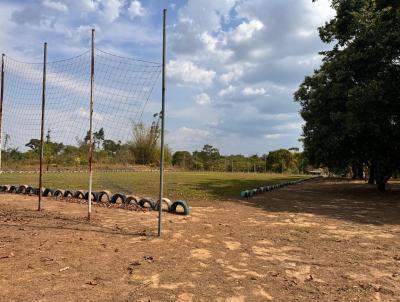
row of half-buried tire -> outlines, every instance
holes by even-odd
[[[158,210],[159,208],[159,202],[147,197],[140,198],[133,195],[126,195],[122,193],[118,193],[112,194],[110,191],[105,190],[97,192],[92,192],[91,200],[94,202],[102,202],[114,204],[121,203],[126,205],[135,204],[143,208],[148,208]],[[89,193],[83,190],[73,191],[58,189],[46,188],[42,188],[42,196],[46,197],[67,198],[73,198],[85,200],[88,200]],[[179,212],[184,215],[189,215],[189,207],[185,200],[178,200],[174,202],[167,198],[162,198],[162,207],[169,212],[178,214],[178,209],[182,209]],[[4,185],[0,187],[0,192],[34,195],[39,195],[39,188],[35,188],[31,186],[25,185],[15,186],[17,185]]]
[[[254,196],[258,194],[271,191],[277,189],[285,187],[291,185],[300,183],[305,181],[307,179],[301,179],[299,180],[289,181],[283,182],[276,184],[261,186],[254,189],[242,191],[240,194],[240,197],[245,198]]]

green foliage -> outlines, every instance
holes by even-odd
[[[306,155],[312,164],[328,166],[332,170],[343,170],[347,167],[367,166],[374,176],[380,190],[384,190],[387,181],[400,165],[400,13],[398,1],[332,0],[332,6],[337,12],[336,17],[320,29],[320,38],[327,43],[334,43],[333,49],[324,53],[323,65],[312,76],[306,77],[294,97],[302,106],[301,114],[306,123],[303,130],[303,140]]]

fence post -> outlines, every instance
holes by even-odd
[[[160,180],[159,199],[159,203],[158,226],[158,237],[162,236],[161,235],[162,221],[162,205],[163,193],[164,171],[164,137],[165,115],[165,82],[166,48],[166,15],[167,11],[165,8],[163,11],[163,35],[162,58],[162,99],[161,122],[161,139],[160,162]]]
[[[90,116],[89,139],[89,179],[88,202],[88,215],[87,217],[89,221],[91,218],[91,204],[92,186],[93,170],[92,170],[93,148],[93,135],[92,131],[93,119],[93,97],[94,75],[94,47],[95,31],[96,30],[92,29],[91,46],[91,73],[90,96]]]
[[[2,172],[2,147],[3,137],[2,133],[3,129],[2,130],[3,118],[3,108],[4,88],[4,60],[5,54],[2,54],[1,65],[1,79],[0,98],[0,175]]]
[[[42,208],[41,203],[43,191],[42,193],[42,183],[43,169],[44,147],[44,132],[45,110],[46,88],[46,79],[47,57],[47,43],[44,43],[44,51],[43,72],[42,94],[42,101],[41,122],[41,130],[40,151],[40,161],[39,182],[38,203],[38,210],[39,212]]]

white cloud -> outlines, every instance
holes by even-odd
[[[235,87],[231,85],[227,86],[229,87],[223,89],[219,91],[218,95],[221,97],[231,96],[236,90],[236,87]]]
[[[123,1],[121,0],[108,0],[103,2],[103,7],[102,14],[106,19],[109,22],[113,22],[118,18],[120,14],[120,10],[123,5]]]
[[[224,73],[219,77],[219,81],[224,84],[227,85],[234,81],[237,81],[241,77],[243,73],[243,69],[242,65],[237,65],[231,71]]]
[[[269,134],[265,135],[265,138],[270,139],[278,139],[288,136],[288,134],[277,133],[275,134]]]
[[[192,128],[184,126],[172,131],[174,132],[167,133],[167,141],[173,145],[175,150],[183,149],[188,150],[193,150],[200,147],[206,143],[212,136],[211,132],[207,130],[196,128]]]
[[[258,96],[265,95],[266,91],[264,88],[257,88],[249,87],[245,87],[242,91],[243,95],[248,96]]]
[[[200,94],[195,97],[196,101],[197,104],[202,105],[202,106],[207,105],[211,103],[211,99],[209,95],[205,93],[202,93]]]
[[[238,43],[240,43],[248,40],[252,38],[255,32],[262,30],[264,28],[264,24],[261,21],[257,20],[252,20],[249,22],[245,22],[241,24],[233,31],[232,36],[232,40]]]
[[[139,0],[133,0],[130,5],[128,9],[128,11],[130,15],[132,18],[137,17],[141,17],[145,15],[146,13],[146,12],[141,3]]]
[[[211,70],[204,69],[198,66],[191,61],[183,60],[177,61],[179,60],[172,60],[168,63],[167,70],[167,76],[181,85],[186,84],[194,84],[207,86],[211,85],[216,75],[215,71]]]
[[[43,0],[42,4],[46,7],[62,12],[68,12],[68,7],[67,5],[60,2],[48,0]]]

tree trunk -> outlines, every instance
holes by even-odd
[[[380,192],[385,192],[386,190],[386,181],[380,181],[378,182],[377,183],[377,187]]]
[[[375,184],[375,170],[373,165],[372,164],[369,168],[369,175],[368,184]]]

